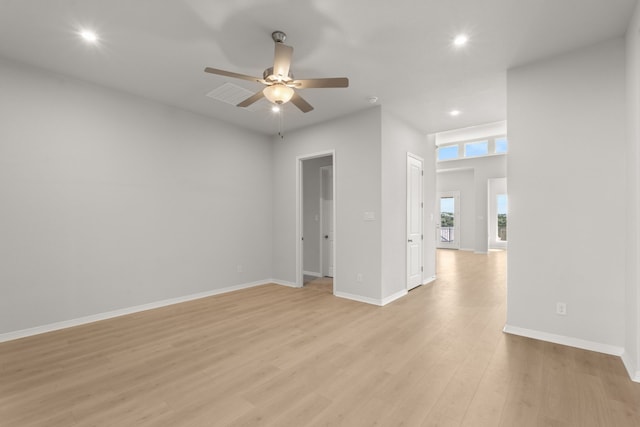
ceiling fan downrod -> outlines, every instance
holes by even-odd
[[[279,43],[284,43],[284,40],[285,42],[287,36],[286,35],[284,32],[277,30],[272,33],[272,38],[274,42]]]

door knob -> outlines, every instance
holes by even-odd
[[[413,240],[411,239],[409,239],[408,242],[413,242]]]
[[[330,236],[326,235],[324,237],[325,239],[329,239],[327,238]]]

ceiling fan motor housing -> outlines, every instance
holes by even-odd
[[[277,82],[281,82],[286,83],[294,80],[294,77],[290,70],[287,78],[279,78],[275,76],[273,71],[273,67],[268,67],[270,68],[265,69],[263,73],[263,79],[268,82],[272,83]]]

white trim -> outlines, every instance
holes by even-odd
[[[16,331],[0,334],[0,342],[4,342],[77,326],[131,314],[172,305],[221,294],[273,283],[282,284],[270,279],[268,280],[263,280],[216,289],[209,291],[188,295],[120,309],[111,311],[53,323]]]
[[[451,172],[470,171],[475,171],[476,167],[455,167],[457,168],[452,168],[440,169],[436,170],[436,174],[441,174]]]
[[[408,294],[408,290],[404,289],[382,299],[378,299],[342,292],[334,292],[334,295],[341,298],[347,299],[381,307],[386,305]]]
[[[323,277],[321,273],[308,271],[304,270],[306,271],[303,271],[303,275],[311,276],[316,277]]]
[[[318,171],[320,175],[319,179],[320,185],[319,212],[319,234],[318,238],[319,248],[319,264],[318,266],[322,276],[324,273],[324,244],[323,240],[324,222],[324,188],[323,169],[329,166],[321,166]]]
[[[472,248],[459,248],[459,250],[464,251],[473,252],[476,251]]]
[[[627,352],[625,351],[621,356],[624,365],[632,381],[640,383],[640,367],[634,365],[634,363]]]
[[[343,292],[334,291],[334,295],[338,297],[347,299],[360,302],[378,306],[382,306],[382,302],[380,299],[376,299],[362,296]]]
[[[333,271],[326,271],[327,275],[331,274],[331,276],[327,276],[333,278],[335,275],[335,211],[334,207],[335,203],[335,182],[334,175],[335,171],[333,163],[333,156],[331,165],[323,166],[319,168],[320,176],[320,198],[319,202],[320,212],[319,242],[320,264],[319,266],[321,271],[320,277],[323,277],[325,272],[324,265],[324,249],[325,244],[324,233],[324,228],[326,219],[324,213],[324,192],[325,194],[323,171],[326,170],[330,170],[331,174],[332,198],[332,212],[331,212],[333,223],[333,248],[334,256],[332,268]]]
[[[489,244],[489,249],[506,250],[508,247],[508,242],[506,241],[491,241],[490,239]]]
[[[291,282],[278,279],[269,279],[269,283],[275,284],[288,287],[296,288],[300,288],[303,286],[294,282]]]
[[[488,253],[488,251],[473,251],[474,254],[478,254],[487,255]]]
[[[474,138],[457,140],[454,142],[449,142],[443,143],[435,146],[439,148],[442,147],[446,147],[456,145],[462,145],[475,142],[481,142],[493,140],[501,138],[507,138],[507,134],[502,132],[495,134],[490,134],[487,136],[483,136]],[[507,154],[505,153],[489,153],[492,154]]]
[[[296,261],[296,280],[302,287],[304,280],[302,271],[303,269],[303,252],[304,244],[302,243],[303,233],[302,227],[303,195],[303,171],[302,164],[303,158],[299,157],[296,157]]]
[[[535,339],[587,350],[618,356],[622,355],[624,351],[623,347],[583,340],[578,338],[570,337],[522,328],[509,325],[505,325],[503,332],[514,335],[522,336]]]
[[[478,159],[497,156],[503,156],[509,154],[506,152],[501,153],[491,153],[482,155],[472,156],[465,156],[448,159],[436,160],[437,163],[443,163],[455,161],[466,160]],[[469,141],[472,142],[482,142],[485,140],[478,140],[476,141]],[[456,143],[446,145],[448,146],[459,145]],[[438,146],[438,148],[442,148],[447,146]]]
[[[435,276],[437,275],[434,275],[432,276],[425,281],[422,285],[426,285],[435,281],[437,277]]]
[[[384,306],[390,303],[407,295],[408,293],[407,289],[403,289],[387,297],[382,299],[380,305]]]

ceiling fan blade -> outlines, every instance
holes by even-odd
[[[299,109],[304,113],[306,113],[313,110],[315,108],[309,104],[309,103],[296,93],[295,92],[292,98],[291,97],[291,102]]]
[[[309,88],[345,88],[349,86],[349,82],[348,78],[342,77],[337,78],[327,78],[307,79],[295,80],[289,84],[292,85],[296,88],[302,89]]]
[[[287,77],[289,73],[293,49],[292,47],[279,42],[275,42],[275,52],[274,59],[273,74],[277,77]]]
[[[247,107],[264,97],[264,94],[262,90],[258,92],[257,92],[253,95],[238,104],[237,103],[237,107]]]
[[[263,79],[242,74],[227,71],[213,68],[207,66],[204,71],[208,73],[216,74],[218,75],[241,79],[256,82],[262,83]]]

